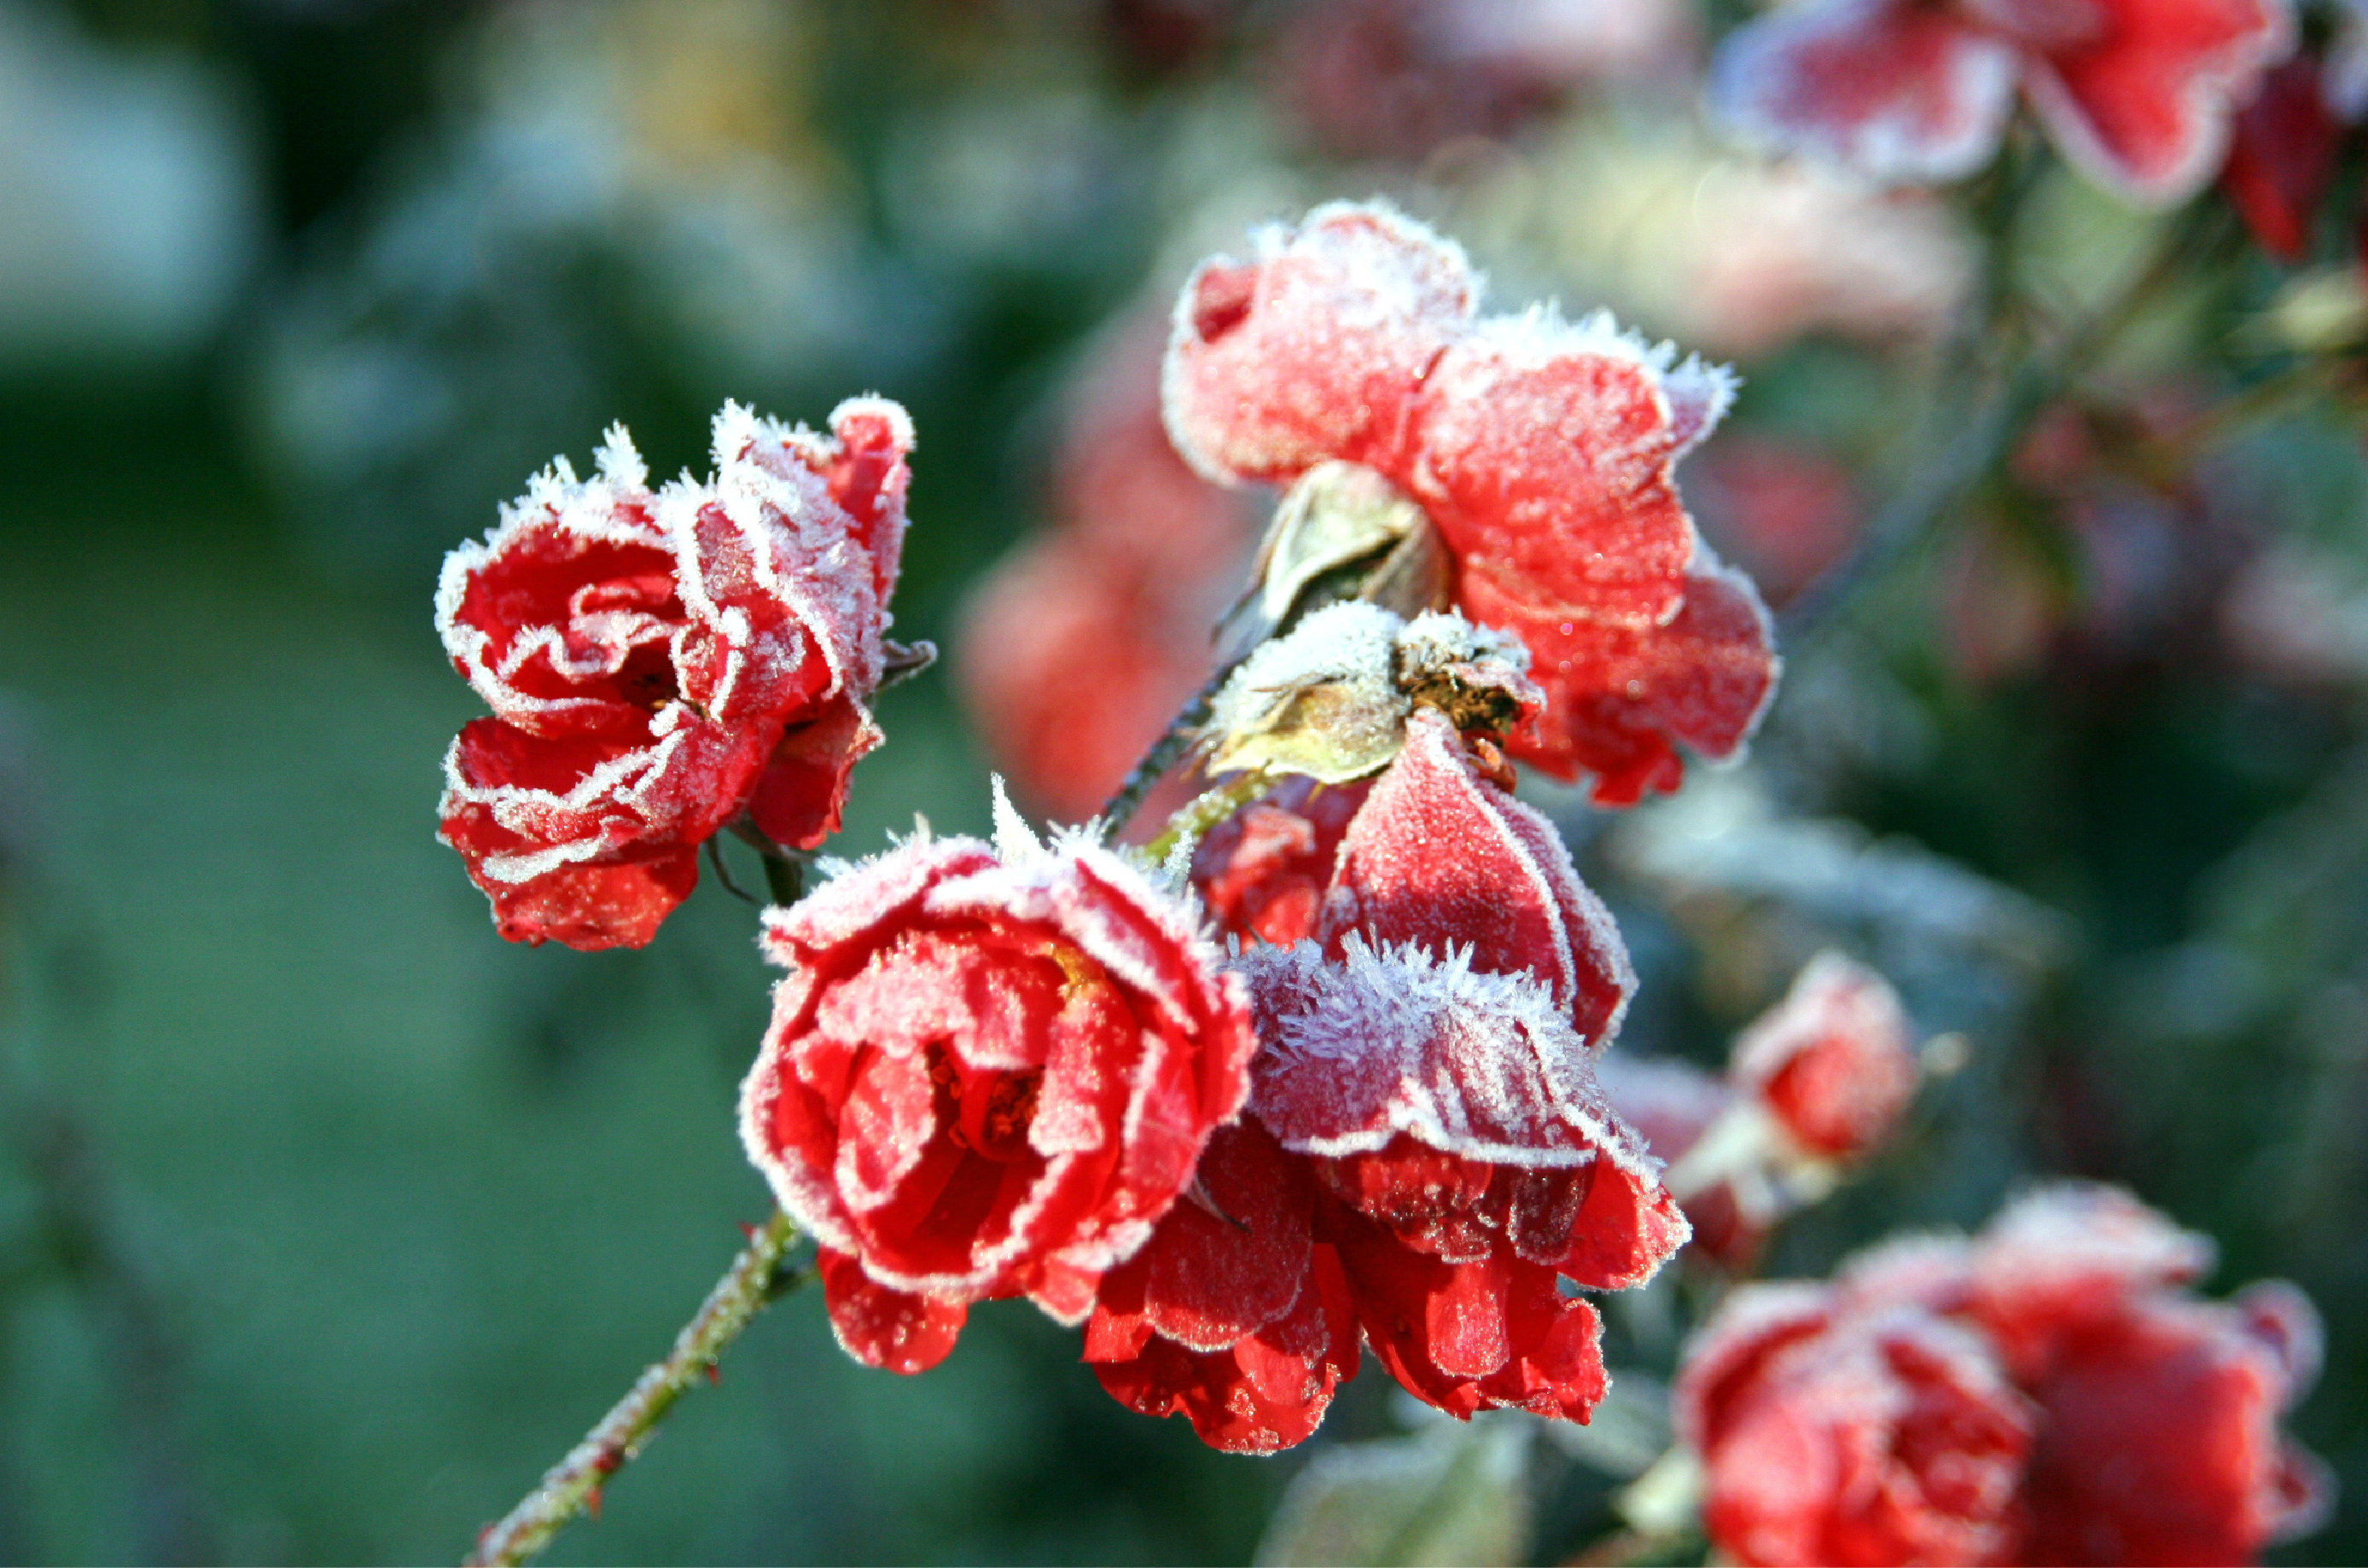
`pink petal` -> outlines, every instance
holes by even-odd
[[[1802,0],[1749,22],[1726,39],[1713,60],[1707,91],[1712,112],[1745,141],[1778,152],[1804,153],[1847,166],[1885,183],[1938,183],[1977,171],[1994,153],[2011,107],[2019,62],[2012,48],[1943,7],[1903,0]]]

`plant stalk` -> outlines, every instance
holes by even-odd
[[[778,1210],[761,1226],[750,1232],[748,1243],[677,1338],[668,1357],[649,1366],[630,1390],[507,1515],[481,1533],[466,1564],[519,1564],[532,1560],[572,1520],[585,1512],[597,1513],[602,1486],[642,1450],[681,1393],[699,1377],[713,1378],[721,1355],[764,1306],[804,1282],[806,1273],[783,1269],[783,1258],[798,1234],[788,1217]]]

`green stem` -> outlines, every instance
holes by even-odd
[[[700,1377],[712,1376],[722,1354],[766,1304],[804,1282],[805,1273],[783,1268],[783,1257],[798,1234],[790,1219],[778,1211],[751,1233],[747,1244],[679,1334],[667,1358],[648,1367],[630,1390],[506,1517],[482,1532],[467,1564],[520,1564],[537,1556],[566,1524],[586,1511],[596,1511],[601,1486],[642,1450],[682,1392]]]

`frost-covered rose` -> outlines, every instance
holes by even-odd
[[[714,478],[649,491],[644,466],[620,426],[611,431],[592,480],[578,481],[564,459],[537,479],[484,542],[464,545],[447,559],[438,596],[438,627],[455,665],[495,711],[465,727],[447,757],[440,835],[461,852],[507,938],[592,949],[643,945],[695,884],[700,845],[744,812],[763,835],[786,847],[811,847],[836,828],[849,769],[881,737],[866,707],[882,676],[883,625],[901,551],[912,426],[895,403],[862,398],[840,405],[827,437],[783,426],[729,403],[714,421]]]
[[[1344,830],[1309,941],[1242,953],[1260,1041],[1250,1118],[1210,1184],[1220,1223],[1179,1205],[1118,1293],[1108,1290],[1088,1328],[1087,1353],[1107,1387],[1140,1411],[1185,1414],[1212,1445],[1262,1452],[1304,1438],[1354,1362],[1355,1330],[1410,1392],[1461,1417],[1502,1405],[1584,1420],[1605,1389],[1596,1311],[1557,1282],[1607,1290],[1641,1284],[1685,1239],[1687,1228],[1639,1140],[1611,1111],[1592,1076],[1591,1056],[1615,1026],[1634,983],[1616,930],[1544,820],[1477,776],[1451,722],[1433,710],[1416,710],[1403,749]],[[1201,1281],[1254,1280],[1257,1307],[1212,1312]]]
[[[1253,259],[1204,261],[1182,290],[1165,373],[1167,429],[1185,458],[1212,480],[1291,484],[1328,460],[1364,466],[1417,503],[1454,555],[1453,605],[1471,619],[1520,636],[1549,705],[1534,733],[1514,737],[1513,753],[1564,778],[1591,771],[1599,801],[1624,804],[1679,781],[1679,743],[1715,759],[1734,756],[1759,718],[1777,676],[1765,612],[1748,581],[1721,566],[1699,540],[1676,491],[1675,464],[1721,417],[1733,393],[1728,373],[1621,333],[1601,314],[1571,324],[1546,309],[1485,319],[1478,314],[1480,282],[1459,247],[1382,205],[1319,207],[1298,228],[1260,231]]]
[[[2134,199],[2166,204],[2186,199],[2218,171],[2233,112],[2251,97],[2264,70],[2291,49],[2294,30],[2288,0],[1800,0],[1745,25],[1724,42],[1713,62],[1709,90],[1713,111],[1746,139],[1776,150],[1811,153],[1886,182],[1926,183],[1957,178],[1978,170],[1996,153],[2021,86],[2060,151],[2089,175]]]
[[[2283,1438],[2278,1420],[2315,1375],[2318,1328],[2308,1301],[2289,1285],[2256,1284],[2226,1303],[2198,1300],[2179,1289],[2210,1266],[2211,1247],[2117,1191],[2070,1185],[2040,1191],[2009,1207],[1976,1239],[1908,1238],[1860,1256],[1828,1285],[1789,1283],[1739,1287],[1687,1348],[1676,1392],[1680,1432],[1706,1466],[1705,1528],[1721,1551],[1743,1563],[2220,1563],[2251,1562],[2265,1545],[2305,1532],[2321,1517],[2328,1485],[2317,1462]]]
[[[1224,973],[1188,908],[1114,854],[1077,838],[1038,846],[1008,812],[1000,843],[919,837],[834,880],[792,908],[768,911],[762,946],[788,972],[776,992],[772,1024],[742,1094],[742,1137],[783,1206],[823,1246],[825,1295],[840,1342],[860,1360],[909,1373],[932,1364],[951,1347],[971,1301],[1025,1295],[1064,1322],[1084,1316],[1101,1275],[1136,1252],[1189,1185],[1212,1132],[1242,1107],[1254,1043],[1239,981]]]

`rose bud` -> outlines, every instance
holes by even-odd
[[[743,1141],[785,1210],[824,1248],[825,1300],[841,1343],[857,1359],[910,1373],[947,1353],[972,1301],[1025,1295],[1065,1323],[1083,1318],[1100,1276],[1137,1252],[1189,1186],[1212,1132],[1242,1107],[1254,1045],[1240,981],[1222,972],[1190,909],[1120,857],[1077,835],[1040,846],[1005,804],[997,844],[920,836],[831,881],[793,908],[768,911],[762,947],[789,971],[776,992],[772,1024],[741,1096]]]
[[[650,493],[643,462],[620,427],[611,430],[593,480],[580,483],[564,460],[538,478],[484,543],[464,545],[448,557],[438,594],[438,627],[454,664],[495,712],[466,726],[447,757],[440,836],[460,851],[507,939],[593,949],[644,945],[696,882],[699,846],[735,817],[783,848],[812,848],[837,827],[851,766],[882,738],[867,706],[883,674],[885,610],[901,551],[912,426],[895,403],[861,398],[836,410],[828,437],[783,426],[729,403],[714,421],[715,478]]]
[[[1603,315],[1567,324],[1550,312],[1480,319],[1477,279],[1460,248],[1383,206],[1336,204],[1315,210],[1299,228],[1261,230],[1252,261],[1205,261],[1183,289],[1165,374],[1167,423],[1179,452],[1206,476],[1225,483],[1268,483],[1322,495],[1286,494],[1280,517],[1353,504],[1358,516],[1383,519],[1417,508],[1446,550],[1446,598],[1469,619],[1518,636],[1547,703],[1536,730],[1514,736],[1513,754],[1565,779],[1591,771],[1598,801],[1622,805],[1679,782],[1679,743],[1715,759],[1736,754],[1771,694],[1777,671],[1765,612],[1748,580],[1721,567],[1697,537],[1676,492],[1675,463],[1714,426],[1733,394],[1729,374],[1619,333]]]
[[[2219,171],[2234,112],[2253,97],[2264,71],[2292,50],[2295,30],[2286,0],[2084,0],[2083,5],[1998,5],[1978,0],[1808,0],[1748,22],[1724,40],[1713,61],[1708,89],[1711,110],[1742,139],[1770,151],[1816,155],[1885,183],[1940,183],[1975,173],[1997,153],[2021,86],[2059,151],[2091,177],[2131,199],[2162,207],[2187,199]]]
[[[1736,1040],[1728,1073],[1737,1090],[1758,1097],[1791,1139],[1814,1156],[1839,1160],[1860,1156],[1886,1138],[1913,1096],[1920,1075],[1907,1017],[1896,994],[1881,975],[1837,953],[1826,951],[1804,967],[1785,998]]]

